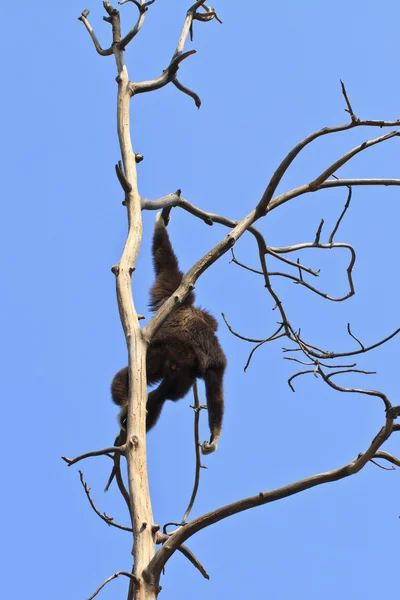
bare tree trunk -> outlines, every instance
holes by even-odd
[[[129,227],[126,243],[116,273],[118,304],[128,348],[130,394],[128,407],[126,455],[128,470],[130,509],[134,539],[133,551],[135,583],[130,585],[128,600],[132,598],[151,600],[157,596],[155,588],[144,581],[141,575],[154,555],[155,549],[153,530],[153,520],[148,481],[146,450],[146,404],[147,394],[146,371],[146,344],[142,337],[137,314],[133,303],[131,287],[131,277],[142,235],[142,224],[140,198],[137,187],[136,167],[135,156],[131,146],[129,109],[131,97],[127,87],[129,82],[127,70],[123,65],[118,77],[118,133],[125,176],[131,187],[131,191],[126,194]]]

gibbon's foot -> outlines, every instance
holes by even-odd
[[[218,445],[218,441],[214,441],[210,442],[204,441],[202,445],[201,446],[201,451],[203,455],[206,455],[212,453],[216,450]]]

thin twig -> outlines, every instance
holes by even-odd
[[[365,351],[365,347],[363,344],[351,331],[350,323],[348,323],[347,326],[347,330],[349,334],[360,346],[363,351]]]
[[[274,334],[276,337],[271,336],[270,338],[267,338],[263,340],[254,347],[251,351],[249,355],[246,363],[244,367],[244,372],[246,372],[250,364],[254,354],[261,346],[270,341],[274,341],[282,337],[286,337],[286,333],[282,333],[278,335]]]
[[[356,254],[354,249],[350,244],[337,242],[325,244],[306,242],[285,247],[268,247],[268,252],[269,254],[273,253],[273,256],[278,259],[288,261],[282,256],[279,255],[282,253],[287,253],[296,252],[303,249],[309,249],[330,250],[343,248],[349,251],[350,255],[350,260],[346,270],[349,287],[349,291],[343,297],[334,297],[320,291],[303,280],[294,282],[305,287],[314,293],[332,302],[342,302],[353,296],[355,292],[354,284],[352,274],[356,260]],[[291,261],[294,266],[298,266]]]
[[[233,330],[232,326],[229,323],[224,313],[221,313],[221,315],[230,332],[235,336],[245,341],[253,343],[260,343],[265,341],[266,340],[257,339],[246,337],[240,334]],[[282,328],[282,325],[278,330],[279,332]]]
[[[295,391],[293,384],[292,386],[292,381],[296,378],[302,375],[313,373],[311,374],[315,374],[315,369],[310,369],[312,370],[307,370],[299,372],[296,373],[289,378],[287,382],[290,388],[294,393]]]
[[[385,451],[377,451],[374,456],[374,458],[377,458],[386,460],[396,466],[400,467],[400,459]],[[395,427],[394,425],[394,429],[395,431]]]
[[[178,549],[192,564],[195,568],[199,570],[203,577],[208,580],[211,578],[203,566],[191,550],[188,549],[185,545],[181,545]],[[156,538],[156,543],[164,543],[168,541],[170,534],[167,534],[158,532]]]
[[[332,365],[326,364],[315,359],[311,361],[308,362],[302,361],[294,357],[283,357],[284,360],[293,361],[297,363],[301,364],[305,366],[309,366],[319,364],[324,367],[329,369],[336,368],[338,369],[343,368],[343,369],[352,368],[356,366],[356,363],[349,364],[345,365]]]
[[[117,452],[121,454],[125,453],[125,445],[118,447],[115,446],[106,448],[101,450],[89,452],[81,455],[73,459],[68,458],[64,456],[61,457],[67,464],[69,467],[86,458],[99,456],[106,455]]]
[[[175,77],[172,81],[173,85],[180,91],[187,95],[193,99],[197,108],[199,109],[201,105],[201,100],[198,94],[186,86],[184,85]]]
[[[91,506],[95,512],[103,521],[107,523],[107,525],[112,526],[125,531],[132,532],[132,528],[127,527],[114,522],[113,517],[109,517],[106,513],[101,513],[97,508],[94,503],[93,499],[91,498],[90,489],[87,484],[84,480],[82,471],[79,469],[80,480],[85,492]]]
[[[378,467],[384,470],[389,471],[395,470],[395,467],[393,466],[389,467],[385,467],[385,466],[379,464],[379,463],[372,459],[369,461]]]
[[[299,281],[300,283],[304,283],[301,267],[300,269],[300,260],[298,257],[296,261],[297,262],[299,274]]]
[[[302,270],[318,278],[320,270],[316,271],[310,268],[303,265],[297,260],[297,262],[294,262],[278,254],[280,252],[289,252],[289,250],[284,250],[280,248],[275,248],[267,245],[266,253],[270,255],[279,260],[285,263]],[[310,243],[310,247],[314,247],[315,245],[314,243]],[[321,245],[317,246],[321,248]]]
[[[357,123],[359,121],[354,113],[350,102],[347,94],[345,86],[342,80],[340,80],[342,92],[343,95],[347,106],[346,112],[348,112],[350,116],[353,123]]]
[[[197,381],[195,380],[193,385],[194,403],[193,410],[194,408],[194,434],[195,456],[195,475],[193,489],[189,503],[182,519],[182,524],[185,524],[192,509],[197,495],[200,480],[201,464],[201,458],[199,434],[199,421],[201,409],[197,385]]]
[[[129,578],[133,581],[134,581],[136,585],[138,584],[137,579],[133,574],[125,571],[118,571],[111,576],[102,583],[97,589],[88,599],[89,600],[93,600],[104,587],[111,581],[117,578],[121,575],[125,576]]]
[[[314,242],[315,245],[319,245],[320,241],[320,237],[322,232],[322,229],[324,224],[324,220],[322,217],[320,224],[316,233],[316,236]]]
[[[234,250],[235,249],[231,248],[232,258],[230,262],[230,263],[234,263],[243,268],[246,270],[247,270],[256,274],[263,275],[262,271],[254,269],[238,261],[235,255]]]
[[[352,195],[352,189],[350,186],[348,189],[348,196],[343,210],[339,217],[339,218],[329,237],[329,241],[328,239],[329,244],[333,244],[333,240],[335,235],[346,212],[349,207]]]
[[[340,386],[332,381],[330,378],[343,372],[336,372],[326,375],[323,371],[319,365],[318,367],[318,372],[326,383],[335,390],[347,393],[358,393],[370,396],[379,397],[383,402],[387,411],[392,407],[391,403],[387,397],[384,393],[379,391],[362,389],[356,388],[349,388]],[[358,372],[356,369],[352,372]]]

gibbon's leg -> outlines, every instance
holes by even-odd
[[[211,434],[210,442],[203,442],[201,449],[203,454],[208,454],[214,452],[217,448],[219,439],[221,434],[222,422],[224,410],[223,383],[224,367],[222,368],[210,368],[206,370],[204,377],[208,412],[209,426]]]
[[[179,268],[177,258],[172,248],[166,228],[164,220],[160,211],[156,217],[152,248],[154,268],[155,269],[156,279],[150,291],[150,305],[153,310],[159,308],[164,301],[173,294],[173,293],[179,286],[182,280],[183,275]],[[186,305],[194,303],[194,294],[190,293],[184,302]]]
[[[148,385],[159,381],[164,377],[168,377],[170,372],[175,374],[176,364],[167,359],[168,353],[159,345],[150,346],[147,355],[146,364]],[[118,419],[121,428],[126,430],[126,419],[128,402],[129,386],[129,380],[128,367],[124,367],[114,377],[111,386],[112,401],[121,408]]]
[[[163,379],[160,385],[156,389],[149,393],[146,407],[147,411],[146,426],[146,431],[149,431],[156,423],[160,415],[163,405],[166,400],[166,393],[168,389],[168,379]]]
[[[149,394],[146,407],[147,411],[146,430],[149,431],[156,423],[160,415],[163,406],[166,400],[171,400],[175,401],[184,397],[194,383],[195,377],[189,373],[184,371],[180,371],[171,377],[164,378],[158,387]]]
[[[121,407],[120,412],[118,416],[118,421],[122,430],[126,428],[126,420],[128,400],[129,386],[129,382],[128,367],[126,367],[117,372],[112,381],[111,388],[112,399],[115,404]]]

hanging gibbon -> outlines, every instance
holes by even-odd
[[[148,394],[146,430],[150,430],[156,423],[166,400],[179,400],[187,394],[196,378],[202,378],[205,384],[210,434],[210,442],[202,443],[202,453],[207,454],[216,450],[220,436],[224,409],[223,386],[223,378],[226,365],[226,358],[215,334],[218,325],[215,319],[206,311],[193,306],[195,296],[191,291],[182,303],[164,322],[151,341],[147,354],[146,363],[148,384],[160,384]],[[172,248],[166,228],[167,223],[160,211],[156,217],[152,248],[153,259],[156,278],[150,292],[150,308],[154,312],[179,288],[183,275],[179,268],[177,258]],[[112,399],[121,409],[119,418],[121,426],[125,425],[129,388],[128,367],[116,373],[111,385]]]

